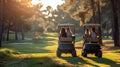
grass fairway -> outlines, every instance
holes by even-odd
[[[4,41],[3,46],[0,50],[0,67],[120,67],[120,50],[113,47],[112,48],[113,42],[110,40],[104,40],[104,44],[108,46],[102,46],[103,54],[103,58],[98,58],[93,55],[89,54],[87,58],[81,56],[81,49],[82,41],[76,42],[75,46],[77,51],[77,57],[71,57],[71,54],[62,54],[62,57],[60,58],[56,57],[57,43],[57,34],[53,33],[49,33],[43,34],[40,35],[36,33],[35,35],[36,36],[32,38],[32,40],[17,41],[13,41],[5,42]],[[14,44],[17,42],[19,44]]]

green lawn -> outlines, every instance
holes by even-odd
[[[81,56],[81,49],[82,41],[77,41],[79,40],[81,40],[82,37],[77,35],[76,42],[75,46],[77,51],[77,57],[71,57],[71,54],[62,54],[62,57],[60,58],[56,57],[56,50],[58,45],[57,44],[57,36],[59,36],[55,33],[49,33],[43,34],[35,33],[35,36],[31,36],[32,40],[24,40],[14,41],[14,40],[7,42],[3,42],[3,46],[0,50],[0,67],[120,67],[120,50],[118,49],[114,49],[110,46],[114,44],[113,43],[111,40],[104,40],[104,44],[108,46],[103,46],[103,58],[98,58],[93,55],[89,54],[87,58]],[[18,44],[13,44],[15,43],[20,43]],[[22,43],[27,43],[25,44],[20,44]],[[110,47],[112,48],[107,48]],[[27,37],[29,37],[28,35]]]

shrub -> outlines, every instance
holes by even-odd
[[[4,48],[2,49],[0,49],[0,59],[3,60],[4,60],[11,57],[13,54],[19,54],[19,52],[14,51],[10,49]]]

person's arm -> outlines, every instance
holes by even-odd
[[[91,31],[89,38],[90,37],[91,40],[92,38],[92,33]]]
[[[85,37],[86,35],[87,34],[83,35],[83,39],[85,42]]]
[[[61,34],[59,35],[59,39],[60,41]]]
[[[70,37],[73,37],[71,31],[70,33]]]
[[[95,32],[96,34],[96,38],[99,38],[98,35],[99,34]]]

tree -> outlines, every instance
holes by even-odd
[[[101,24],[101,16],[100,5],[100,1],[98,0],[97,2],[98,14],[98,23]],[[99,36],[100,34],[99,40],[100,38],[100,43],[103,44],[102,41],[102,32],[100,27]]]
[[[3,21],[3,0],[0,0],[0,48],[2,45],[2,35],[3,31],[2,33]]]
[[[51,15],[52,9],[52,7],[50,6],[45,7],[48,9],[46,11],[48,12],[47,16],[46,20],[47,18],[48,24],[46,21],[46,28],[44,32],[47,32],[51,21],[50,22],[51,17],[52,13]]]
[[[110,10],[108,7],[110,5],[108,4],[109,2],[105,0],[80,0],[79,2],[78,0],[76,4],[75,2],[76,6],[72,5],[68,6],[70,5],[65,5],[67,6],[63,5],[63,7],[69,7],[69,8],[65,10],[69,11],[72,16],[73,19],[74,17],[74,19],[79,21],[80,19],[80,24],[89,23],[97,23],[101,24],[102,28],[103,27],[103,23],[104,24],[109,21],[110,21],[110,17],[109,14],[110,16],[110,11],[106,11],[106,8]],[[102,33],[101,28],[99,33],[100,35],[100,42],[102,45]],[[71,2],[66,2],[65,4],[71,3],[73,1],[69,0]],[[73,8],[74,10],[72,13],[70,12]],[[104,14],[101,15],[101,14],[104,10]]]
[[[3,14],[4,18],[4,24],[7,20],[7,23],[9,24],[5,25],[9,27],[6,27],[8,31],[7,32],[8,38],[9,36],[9,31],[11,30],[15,32],[15,36],[16,40],[18,39],[17,34],[17,32],[22,32],[22,39],[24,39],[24,33],[25,27],[23,29],[23,25],[24,26],[26,26],[24,22],[26,22],[25,19],[30,18],[34,13],[34,11],[37,11],[36,8],[38,9],[39,7],[39,5],[34,5],[31,7],[30,3],[29,5],[30,0],[24,0],[26,1],[22,0],[18,1],[19,0],[4,0],[4,6],[3,10],[4,10]],[[6,39],[9,40],[9,38]],[[11,24],[12,22],[12,26]]]
[[[91,7],[93,16],[92,16],[94,24],[95,22],[96,24],[95,15],[95,5],[94,7],[95,3],[94,0],[91,0]]]
[[[118,0],[116,2],[115,0],[111,0],[112,9],[113,13],[113,36],[114,42],[114,46],[120,46],[119,41],[119,32],[118,19],[118,12],[117,14],[118,8],[117,9],[118,5]]]

